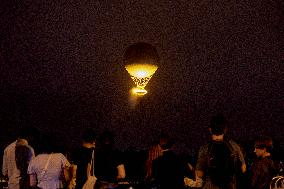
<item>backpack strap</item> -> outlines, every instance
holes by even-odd
[[[224,142],[232,154],[234,154],[234,150],[235,151],[230,141],[226,140],[224,140]]]
[[[232,141],[228,141],[229,140],[225,141],[225,142],[231,153],[231,156],[233,156],[233,160],[234,172],[237,174],[241,173],[241,161],[239,159],[238,153],[236,153],[236,151],[231,142]]]
[[[210,159],[213,147],[214,143],[214,141],[210,141],[208,144],[208,152],[207,161],[207,165],[211,164],[210,163]]]
[[[95,165],[94,158],[94,150],[92,150],[92,154],[91,165],[92,169],[91,172],[91,176],[94,176],[94,163]]]

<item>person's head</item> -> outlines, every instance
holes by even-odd
[[[172,147],[173,143],[173,142],[169,135],[163,132],[162,132],[159,137],[159,144],[163,150],[170,149]]]
[[[95,147],[96,138],[96,134],[94,130],[91,128],[87,128],[89,129],[85,129],[82,134],[81,139],[82,137],[83,144],[88,144],[93,146],[91,147]]]
[[[254,149],[254,151],[257,157],[261,157],[270,156],[270,155],[272,148],[272,139],[269,137],[260,137],[255,140]]]
[[[107,130],[104,130],[102,134],[101,134],[99,139],[100,143],[100,145],[104,148],[112,148],[114,144],[114,135],[111,131]]]
[[[221,115],[217,115],[217,116],[212,117],[209,127],[209,129],[212,135],[217,135],[215,136],[224,135],[226,133],[227,129],[226,122],[225,118]]]

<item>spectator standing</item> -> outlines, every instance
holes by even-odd
[[[122,182],[123,180],[126,176],[124,164],[121,154],[118,150],[114,148],[114,135],[111,131],[107,130],[106,130],[100,135],[99,142],[99,146],[96,150],[95,157],[95,174],[98,179],[97,186],[99,188],[103,188],[108,186],[106,185],[113,185],[113,186],[118,182]]]
[[[149,150],[148,152],[148,156],[146,162],[146,167],[145,165],[146,171],[146,180],[151,181],[152,177],[152,164],[154,160],[163,155],[163,151],[162,146],[167,144],[169,141],[169,136],[163,132],[162,132],[159,137],[159,139],[158,143],[153,145]]]
[[[205,145],[200,148],[196,168],[196,180],[194,181],[188,178],[184,179],[186,185],[193,187],[203,187],[203,189],[236,189],[237,185],[237,176],[239,172],[244,173],[246,170],[246,166],[243,154],[238,144],[231,140],[226,139],[225,135],[227,131],[227,128],[225,120],[223,116],[218,115],[213,117],[209,126],[209,130],[211,135],[211,141]]]
[[[32,127],[22,127],[19,132],[19,136],[18,136],[17,140],[7,146],[4,151],[2,169],[2,174],[6,177],[8,177],[8,187],[11,189],[20,189],[20,179],[22,183],[26,179],[24,178],[25,173],[22,171],[25,171],[27,163],[35,156],[34,150],[28,143],[29,140],[32,140],[33,136],[33,134],[37,132],[36,128]],[[22,157],[25,162],[23,166],[19,164],[20,160],[20,155],[24,155],[19,151],[25,151],[27,150],[29,152],[25,153],[26,157]],[[17,151],[18,151],[17,159],[16,161],[16,146],[20,147]],[[24,146],[23,148],[18,146]],[[17,166],[17,162],[18,160],[18,165]]]
[[[261,137],[255,141],[255,149],[254,151],[256,155],[256,159],[255,160],[252,164],[250,171],[251,177],[251,188],[254,189],[269,189],[269,186],[271,181],[274,176],[276,176],[277,170],[273,160],[272,160],[271,156],[272,144],[270,139],[266,137]]]
[[[30,187],[34,188],[38,187],[42,189],[61,189],[66,188],[69,181],[68,171],[70,167],[70,163],[67,159],[60,151],[56,141],[50,137],[53,135],[44,135],[41,142],[41,152],[36,157],[32,159],[28,167],[28,173],[30,176]]]
[[[184,187],[183,179],[186,174],[187,165],[183,162],[179,156],[173,152],[171,148],[173,144],[172,141],[168,140],[165,144],[161,145],[161,147],[163,151],[162,155],[155,159],[152,166],[153,168],[152,174],[154,181],[158,186],[161,189],[167,189],[171,188],[176,189],[183,189]]]
[[[96,139],[96,135],[93,129],[89,128],[89,129],[84,130],[81,136],[81,138],[82,142],[80,146],[75,148],[70,157],[72,166],[72,178],[70,182],[74,184],[76,189],[82,189],[83,186],[91,174],[91,164],[92,154],[95,149]]]

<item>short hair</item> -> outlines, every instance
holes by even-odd
[[[225,120],[224,116],[220,115],[215,115],[217,116],[213,116],[210,123],[209,128],[211,128],[211,130],[212,134],[216,135],[220,135],[225,134],[225,129],[227,128],[226,124],[226,120]]]
[[[91,128],[87,128],[89,129],[85,129],[83,132],[81,137],[84,142],[92,143],[92,142],[96,141],[96,135],[95,131]]]
[[[260,136],[262,137],[258,137],[255,141],[255,145],[253,146],[256,148],[263,149],[267,148],[266,149],[267,152],[271,152],[273,147],[272,139],[270,137],[266,136]]]

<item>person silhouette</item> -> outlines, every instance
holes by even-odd
[[[28,142],[32,140],[34,138],[34,134],[37,133],[37,129],[34,127],[29,126],[27,127],[22,126],[20,130],[19,129],[19,134],[17,140],[7,146],[4,150],[3,160],[2,165],[2,174],[6,177],[8,177],[8,186],[9,188],[18,189],[20,188],[20,180],[23,184],[26,180],[26,170],[28,162],[34,157],[35,157],[34,149],[30,146]],[[21,156],[26,156],[24,157],[19,157]],[[24,165],[19,165],[22,163]]]

